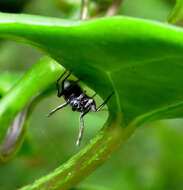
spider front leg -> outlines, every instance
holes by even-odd
[[[83,112],[80,116],[80,124],[79,133],[76,143],[77,146],[79,146],[81,142],[83,136],[84,128],[84,122],[83,117],[90,111],[88,110],[87,112]]]
[[[61,86],[59,83],[61,79],[66,73],[68,71],[65,71],[58,79],[56,82],[57,94],[58,97],[61,97],[63,94],[63,89],[64,91],[63,86],[64,83],[71,74],[71,72],[69,72],[67,76],[63,79],[62,84]]]
[[[64,103],[53,109],[48,115],[49,118],[51,115],[52,115],[57,111],[63,108],[69,104],[68,100],[67,102]]]

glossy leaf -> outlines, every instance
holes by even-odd
[[[169,25],[137,19],[125,17],[119,17],[105,18],[88,21],[71,21],[54,18],[48,18],[36,16],[0,14],[0,35],[29,43],[41,49],[49,54],[91,87],[104,98],[114,90],[117,93],[113,99],[113,109],[109,108],[112,113],[119,112],[123,113],[126,123],[128,123],[139,116],[150,119],[152,114],[154,119],[164,119],[169,118],[182,117],[182,108],[181,104],[183,91],[181,87],[182,83],[182,71],[181,67],[183,40],[182,36],[183,32],[180,28],[173,27]],[[116,99],[117,104],[114,103]]]
[[[182,81],[183,68],[182,70],[183,30],[177,27],[147,20],[124,17],[103,18],[89,21],[71,21],[54,18],[50,18],[27,15],[20,15],[0,14],[0,36],[28,43],[40,49],[52,57],[98,93],[104,100],[113,90],[115,94],[111,99],[108,104],[110,116],[104,128],[91,142],[88,146],[76,155],[68,162],[47,176],[38,180],[32,185],[24,187],[20,190],[51,189],[60,189],[64,190],[69,188],[91,172],[98,166],[121,144],[131,135],[137,126],[145,122],[160,119],[183,117],[183,105],[182,98],[183,96]],[[0,117],[0,123],[6,123],[5,117]],[[48,80],[45,80],[45,86],[49,87]],[[1,127],[2,134],[4,131],[5,127]],[[23,104],[17,108],[23,109]],[[42,65],[43,71],[47,67]],[[30,90],[30,95],[34,92]],[[8,105],[4,110],[8,110]]]
[[[46,95],[45,92],[42,96],[42,91],[45,91],[59,76],[62,71],[63,73],[63,68],[57,63],[53,60],[49,58],[44,58],[31,69],[31,70],[21,77],[19,73],[10,75],[9,73],[3,73],[0,78],[1,86],[2,97],[0,103],[1,110],[0,111],[0,130],[1,128],[0,137],[2,142],[0,144],[0,164],[4,163],[10,160],[15,154],[20,147],[23,141],[28,121],[29,117],[31,114],[32,110],[36,104],[40,99]],[[49,80],[45,82],[45,76]]]
[[[0,145],[0,165],[4,165],[15,153],[18,149],[18,148],[22,141],[23,143],[23,135],[25,130],[24,129],[23,124],[25,120],[26,112],[27,112],[26,109],[24,111],[20,112],[14,120],[11,126],[9,128],[8,126],[8,131],[3,141]],[[16,72],[17,73],[7,72],[1,72],[0,79],[0,95],[2,99],[17,81],[18,81],[21,76],[21,74]]]

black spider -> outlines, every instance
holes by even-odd
[[[113,94],[113,93],[107,97],[107,98],[97,109],[96,104],[94,99],[93,99],[96,94],[96,93],[92,96],[91,97],[87,95],[86,96],[86,91],[83,91],[79,85],[77,84],[79,80],[75,81],[71,80],[67,80],[68,78],[71,74],[71,72],[66,76],[62,82],[61,89],[59,83],[59,82],[61,78],[65,75],[67,71],[65,71],[59,78],[56,83],[57,91],[58,89],[57,96],[59,97],[63,96],[66,102],[60,105],[54,109],[49,113],[48,117],[55,113],[57,111],[70,104],[72,106],[72,110],[75,111],[81,112],[80,119],[80,125],[78,138],[76,142],[76,145],[80,145],[81,139],[83,135],[84,124],[83,117],[90,111],[96,112],[100,111],[107,102],[111,97]]]

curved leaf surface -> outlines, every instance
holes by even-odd
[[[53,88],[48,88],[58,77],[63,70],[63,68],[58,63],[51,59],[47,57],[40,60],[31,70],[22,76],[22,73],[1,72],[0,79],[0,93],[1,97],[0,105],[1,109],[0,118],[0,125],[1,127],[0,138],[2,142],[0,144],[0,166],[5,164],[13,158],[20,148],[24,140],[25,135],[31,114],[36,105],[46,96],[53,92]],[[46,77],[49,81],[44,81]]]
[[[38,180],[32,185],[26,186],[21,190],[50,189],[68,189],[94,170],[98,166],[117,148],[119,144],[123,144],[127,138],[131,135],[137,125],[150,120],[180,117],[183,117],[183,100],[182,77],[183,71],[182,66],[183,34],[183,30],[177,27],[156,22],[126,17],[119,17],[105,18],[87,21],[71,21],[54,18],[50,18],[27,15],[22,15],[0,14],[0,36],[10,38],[30,44],[47,53],[96,91],[101,97],[105,98],[114,90],[115,94],[109,102],[110,117],[105,125],[105,127],[91,142],[87,147],[77,154],[68,162],[47,176]],[[17,111],[22,109],[24,105],[35,93],[47,87],[52,83],[47,80],[55,80],[58,76],[56,76],[45,66],[42,63],[38,70],[26,77],[23,81],[27,81],[29,85],[19,83],[18,90],[11,91],[13,97],[17,94],[21,98],[21,89],[26,90],[28,94],[21,105],[15,105],[18,97],[11,99],[11,105],[5,98],[3,107],[0,111],[0,124],[6,124],[6,126],[1,126],[1,132],[5,134],[6,129],[9,122],[16,115]],[[41,86],[42,80],[39,80],[39,89],[35,88],[29,90],[30,83],[35,81],[37,72],[40,71],[41,75],[50,74],[49,79],[45,80],[44,87]],[[11,111],[13,107],[14,111],[10,118],[2,117],[7,116]],[[128,126],[123,128],[118,126],[124,125],[122,118]],[[55,65],[57,75],[59,74],[60,69]],[[0,138],[4,135],[0,134]]]
[[[177,27],[156,22],[125,17],[119,17],[105,18],[87,21],[71,21],[54,18],[48,18],[36,16],[24,15],[20,15],[0,14],[0,35],[23,41],[37,47],[46,52],[58,61],[92,88],[104,98],[114,90],[116,93],[113,99],[113,104],[108,105],[111,113],[123,113],[126,123],[128,123],[139,116],[144,122],[147,118],[160,119],[183,117],[182,105],[183,97],[182,81],[183,67],[182,61],[183,39],[183,30]]]
[[[31,101],[37,97],[36,99],[38,99],[41,92],[46,90],[49,86],[53,84],[55,80],[59,77],[61,72],[63,72],[63,67],[62,67],[55,61],[51,59],[46,57],[46,58],[41,59],[30,71],[23,75],[20,79],[16,81],[12,88],[1,98],[0,105],[0,131],[1,129],[0,136],[1,143],[3,139],[7,133],[8,127],[15,124],[12,123],[14,120],[23,109],[28,106]],[[10,87],[7,85],[8,81],[7,81],[6,86],[8,88]],[[5,75],[4,79],[7,78]],[[2,79],[2,83],[3,85],[3,81]],[[21,120],[20,122],[17,123],[21,123]],[[47,80],[44,79],[47,78]]]

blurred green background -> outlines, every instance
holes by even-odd
[[[124,190],[183,190],[183,128],[183,120],[169,120],[151,123],[140,128],[136,132],[128,141],[126,145],[113,154],[111,158],[95,172],[80,183],[77,187],[84,187],[83,190]],[[46,116],[49,111],[57,105],[63,102],[63,99],[58,99],[55,94],[44,100],[37,106],[33,114],[23,147],[15,159],[0,169],[0,190],[13,190],[30,183],[36,179],[46,174],[67,160],[89,142],[89,141],[97,132],[101,128],[107,117],[107,112],[93,113],[89,114],[85,119],[85,132],[81,147],[79,148],[74,145],[78,134],[79,120],[78,122],[79,113],[73,113],[69,107],[62,110],[49,119]],[[10,12],[35,14],[49,16],[54,16],[62,18],[78,19],[80,10],[80,0],[0,0],[0,11]],[[0,44],[0,71],[11,71],[26,72],[42,55],[42,53],[26,45],[1,39]],[[118,14],[138,17],[165,22],[168,15],[173,7],[175,1],[171,0],[123,0]],[[100,10],[101,16],[112,1],[109,0],[93,0],[91,3],[91,14],[95,15],[98,10]],[[102,100],[97,98],[98,105]]]

